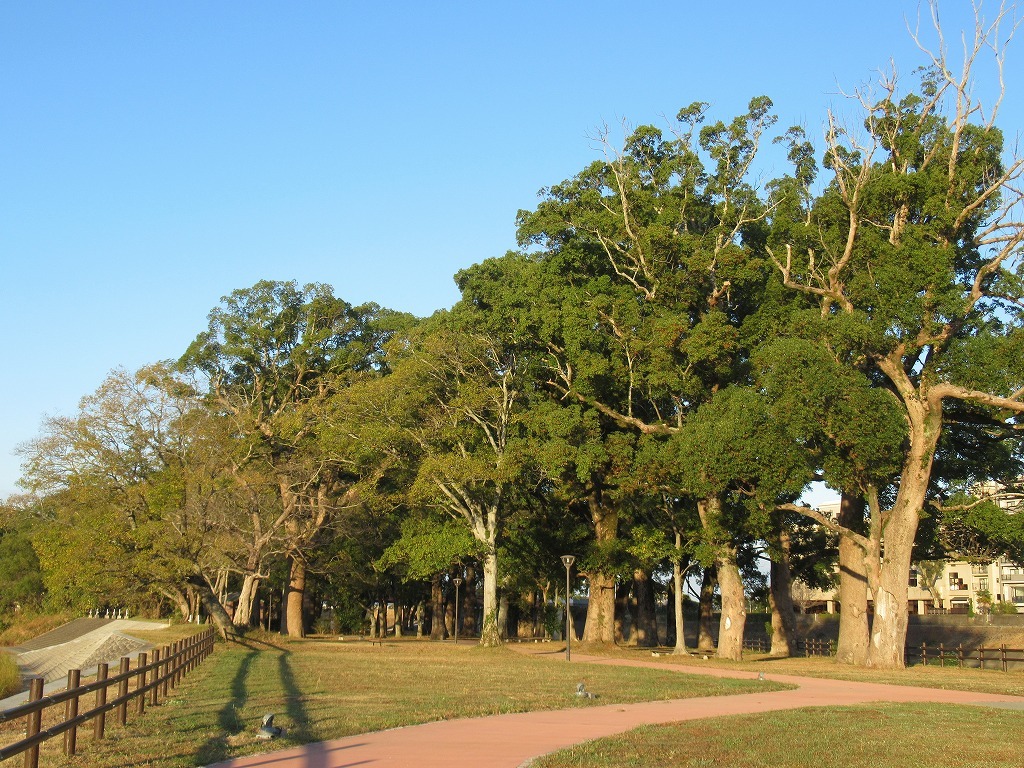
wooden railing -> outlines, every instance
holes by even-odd
[[[1024,662],[1024,649],[1015,649],[1009,648],[1004,644],[996,648],[986,648],[980,647],[970,651],[965,650],[961,644],[953,648],[947,648],[942,644],[929,648],[925,643],[920,646],[907,646],[906,651],[906,659],[917,658],[924,665],[937,661],[941,667],[948,661],[962,668],[967,661],[977,661],[981,669],[987,669],[986,664],[999,664],[999,668],[1003,671],[1007,671],[1009,662]]]
[[[95,681],[81,685],[81,670],[69,670],[66,690],[51,695],[43,696],[43,679],[39,677],[31,679],[28,703],[0,712],[0,723],[26,718],[25,738],[0,748],[0,761],[24,753],[24,768],[38,768],[39,745],[63,733],[65,755],[76,755],[78,728],[92,720],[94,739],[103,739],[106,725],[106,714],[113,710],[118,724],[126,725],[128,717],[129,703],[134,701],[134,713],[142,715],[147,704],[156,705],[213,651],[215,632],[210,628],[194,636],[154,650],[151,657],[146,653],[139,653],[136,667],[132,670],[129,657],[122,657],[117,674],[110,677],[108,664],[99,664]],[[44,730],[42,724],[44,711],[64,704],[64,717],[61,722]],[[86,712],[79,712],[82,697],[95,692],[94,706]],[[117,690],[113,698],[108,697],[109,689],[115,685]]]
[[[954,648],[948,648],[941,644],[932,647],[924,643],[918,646],[905,646],[905,658],[908,663],[914,658],[924,665],[937,662],[943,668],[947,662],[963,668],[969,662],[977,661],[980,668],[985,669],[998,664],[1002,671],[1008,671],[1008,664],[1013,662],[1024,663],[1024,649],[1008,648],[1005,644],[995,648],[979,648],[968,650],[959,645]],[[797,641],[796,653],[806,656],[833,656],[833,640],[801,639]],[[770,640],[763,638],[744,639],[743,649],[767,654],[770,650]]]
[[[796,645],[796,654],[802,653],[806,656],[829,656],[833,655],[832,640],[798,639]],[[769,652],[771,644],[769,639],[763,638],[744,639],[743,649],[763,653]]]

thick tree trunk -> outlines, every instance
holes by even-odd
[[[431,599],[430,620],[431,624],[430,637],[431,640],[444,640],[446,636],[445,630],[444,597],[441,581],[442,574],[435,574],[431,580]]]
[[[239,595],[238,602],[233,619],[234,626],[239,627],[248,627],[252,620],[252,609],[256,596],[260,580],[258,576],[254,573],[247,573],[243,578],[242,587]]]
[[[417,603],[416,612],[416,638],[422,638],[424,634],[424,625],[426,612],[424,603],[422,600]]]
[[[222,637],[226,639],[233,630],[230,618],[205,577],[201,575],[190,576],[188,581],[194,588],[203,606],[213,621]]]
[[[496,550],[490,550],[485,556],[483,562],[483,624],[480,636],[480,645],[491,647],[501,645],[503,641],[503,633],[499,626],[499,609],[497,593],[498,569],[498,560]]]
[[[508,631],[510,610],[510,606],[507,591],[503,589],[498,600],[498,632],[500,640],[504,641],[508,639]]]
[[[722,505],[721,498],[713,496],[698,502],[698,513],[703,527],[706,533],[717,548],[716,565],[722,608],[719,629],[717,657],[737,661],[742,659],[742,649],[746,615],[746,605],[743,584],[738,568],[736,547],[732,542],[720,540]]]
[[[628,581],[623,581],[615,586],[615,643],[631,645],[635,644],[635,623],[631,612],[630,597],[632,589],[632,583]]]
[[[784,524],[780,524],[776,532],[776,552],[770,563],[770,586],[769,599],[772,611],[772,631],[770,655],[774,657],[790,657],[796,647],[796,626],[792,596],[792,581],[790,557],[790,535]]]
[[[648,572],[642,569],[634,570],[633,588],[635,599],[635,613],[633,617],[633,622],[636,628],[635,632],[636,644],[641,647],[655,647],[659,645],[659,638],[657,622],[655,597],[653,583]]]
[[[613,573],[595,570],[586,574],[589,586],[589,599],[587,616],[583,638],[583,642],[612,644],[615,640],[615,577]],[[598,547],[610,544],[618,538],[618,510],[604,506],[600,491],[593,489],[588,499],[588,506]]]
[[[739,662],[742,658],[743,640],[747,612],[743,585],[736,559],[735,549],[729,545],[718,558],[717,568],[722,605],[722,612],[720,621],[717,657]]]
[[[306,584],[306,565],[300,556],[293,555],[290,559],[290,570],[285,599],[285,611],[287,634],[291,637],[301,638],[305,636],[305,631],[303,610]]]
[[[162,594],[174,602],[182,616],[182,620],[187,621],[191,611],[190,604],[187,593],[183,590],[176,588],[166,588],[161,590]]]
[[[718,583],[716,566],[712,565],[704,569],[700,594],[698,618],[698,637],[697,650],[701,652],[713,652],[716,648],[712,629],[713,623],[714,594]]]
[[[836,659],[842,663],[860,666],[866,665],[868,657],[869,633],[867,602],[868,588],[864,548],[848,536],[840,536],[838,553],[840,618]],[[840,526],[858,532],[864,531],[865,503],[862,496],[843,494],[837,521]]]

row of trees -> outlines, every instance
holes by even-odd
[[[789,582],[795,569],[810,579],[801,548],[824,530],[837,539],[842,610],[841,658],[852,663],[901,667],[907,623],[907,578],[915,553],[1020,551],[1019,525],[975,488],[1019,477],[1024,362],[1021,158],[1010,153],[995,122],[998,102],[986,110],[974,99],[971,79],[982,51],[1003,64],[998,23],[979,26],[961,71],[952,70],[942,47],[933,53],[915,91],[902,95],[893,74],[876,93],[858,92],[859,123],[848,125],[829,115],[822,158],[799,127],[778,133],[770,100],[759,96],[735,120],[711,122],[707,103],[681,109],[669,131],[642,125],[618,143],[602,133],[603,156],[572,178],[543,190],[540,205],[517,216],[520,249],[456,274],[462,300],[425,321],[370,305],[352,307],[323,285],[263,282],[225,297],[181,360],[111,376],[74,417],[49,419],[25,452],[25,480],[36,494],[22,509],[40,519],[32,539],[53,599],[83,605],[105,592],[160,596],[187,610],[194,595],[221,624],[249,625],[261,584],[278,577],[284,584],[283,626],[293,635],[305,632],[312,581],[332,605],[429,602],[437,615],[452,564],[474,563],[482,578],[482,643],[500,643],[518,601],[558,583],[558,553],[574,551],[589,594],[584,640],[614,642],[624,591],[634,593],[632,632],[641,643],[655,637],[652,573],[671,572],[677,645],[683,641],[681,602],[686,571],[703,573],[703,596],[720,593],[719,656],[739,658],[746,614],[745,589],[768,558],[776,651],[784,654],[793,629]],[[758,156],[769,140],[786,146],[792,170],[763,187],[757,183]],[[828,517],[797,502],[813,481],[824,481],[844,494],[840,516]],[[217,574],[239,593],[232,618],[223,610]],[[867,594],[875,607],[869,635]]]

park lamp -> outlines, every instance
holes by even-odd
[[[562,555],[561,558],[566,570],[565,616],[566,659],[568,663],[571,659],[571,642],[570,619],[570,571],[576,557],[572,555]]]
[[[459,587],[463,582],[463,578],[456,576],[452,580],[456,590],[455,599],[454,622],[454,644],[458,645],[458,638],[459,624],[458,620],[459,602]]]

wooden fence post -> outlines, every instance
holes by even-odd
[[[123,678],[119,681],[118,688],[118,698],[126,697],[128,690],[128,680],[127,676],[130,669],[130,660],[127,656],[121,658],[120,662],[119,675]],[[118,706],[118,724],[124,726],[127,721],[127,699]]]
[[[105,711],[100,711],[94,719],[94,739],[100,740],[104,738],[105,726]],[[104,685],[97,689],[95,706],[98,709],[104,706],[107,700],[107,686]],[[107,663],[99,663],[97,671],[97,681],[102,682],[107,679],[109,672],[109,667]]]
[[[163,657],[164,659],[162,679],[162,695],[166,700],[168,693],[170,667],[171,645],[165,645],[163,649]]]
[[[77,727],[73,727],[64,732],[64,751],[66,755],[73,756],[76,754],[77,742]],[[75,695],[65,703],[65,723],[77,717],[79,709],[79,697]],[[81,673],[79,669],[72,669],[68,671],[67,684],[68,691],[79,688],[81,680]]]
[[[1007,669],[1006,647],[1005,643],[1000,645],[1000,650],[1001,670],[1006,673]]]
[[[151,678],[152,689],[150,693],[150,705],[155,707],[158,703],[158,698],[160,690],[159,679],[160,681],[161,657],[161,649],[153,649],[153,663],[155,664]]]
[[[137,701],[137,714],[143,715],[145,711],[146,697],[144,689],[146,684],[147,674],[145,669],[148,659],[147,653],[143,652],[138,654],[136,691],[138,692]]]
[[[26,737],[30,738],[38,734],[40,730],[42,711],[38,710],[27,715],[26,726]],[[37,701],[42,698],[44,681],[42,677],[35,677],[30,681],[29,702]],[[38,768],[39,745],[34,745],[25,752],[24,768]]]

